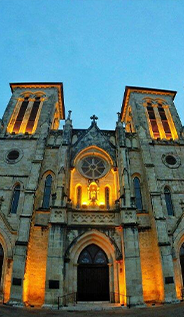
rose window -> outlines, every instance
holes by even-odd
[[[105,175],[107,171],[107,163],[102,159],[98,157],[92,156],[91,156],[84,158],[81,162],[80,169],[84,176],[91,179],[96,179],[101,177]]]

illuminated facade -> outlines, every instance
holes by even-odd
[[[121,111],[118,115],[115,130],[100,130],[97,124],[97,117],[93,115],[88,129],[73,129],[70,110],[65,118],[63,91],[62,83],[11,83],[12,96],[1,121],[0,134],[1,149],[0,154],[0,277],[1,281],[0,296],[1,300],[7,303],[21,303],[25,305],[39,306],[56,305],[60,295],[60,304],[74,304],[74,302],[107,301],[129,305],[140,305],[150,302],[176,302],[181,299],[184,281],[184,131],[173,102],[176,92],[171,91],[133,87],[126,87]],[[63,129],[59,129],[60,120],[64,120]]]

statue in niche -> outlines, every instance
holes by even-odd
[[[94,207],[97,206],[98,196],[99,189],[96,183],[94,182],[92,182],[88,187],[88,198],[90,202],[90,206]]]

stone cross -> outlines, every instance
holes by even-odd
[[[91,119],[93,124],[97,123],[96,122],[95,120],[98,120],[98,117],[94,115],[89,118]]]

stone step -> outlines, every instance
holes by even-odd
[[[69,305],[65,307],[60,307],[60,310],[75,311],[91,311],[110,310],[114,310],[121,309],[124,307],[120,305],[122,304],[117,303],[101,302],[79,302],[75,305]]]

